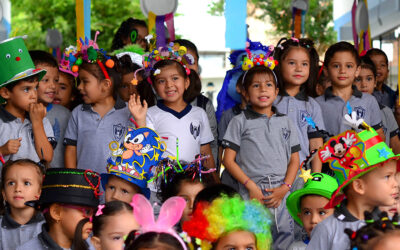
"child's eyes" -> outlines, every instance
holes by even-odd
[[[120,236],[113,236],[112,239],[113,240],[117,241],[122,239],[122,237]]]
[[[165,80],[161,79],[160,79],[156,81],[158,85],[159,84],[164,84],[165,82]]]
[[[353,65],[347,65],[347,68],[353,68]]]
[[[130,193],[126,190],[124,189],[121,191],[125,194],[129,194]]]
[[[360,82],[361,80],[361,78],[356,78],[355,80],[356,82]]]
[[[326,215],[326,211],[320,211],[319,214],[322,215]]]
[[[368,82],[369,81],[372,81],[374,79],[371,77],[367,77]]]
[[[308,63],[303,63],[303,66],[308,66]]]
[[[25,180],[24,185],[29,186],[32,184],[28,181],[26,181]]]
[[[178,77],[173,77],[172,79],[175,81],[179,79]]]
[[[23,91],[27,93],[29,92],[29,88],[24,88]]]
[[[6,184],[9,186],[11,186],[15,185],[15,182],[14,181],[10,181]]]
[[[115,190],[115,187],[113,186],[108,186],[108,189],[113,190]]]
[[[310,215],[312,213],[309,211],[304,211],[303,214],[306,215]]]
[[[271,83],[267,83],[266,86],[268,87],[272,87],[274,85]]]
[[[258,84],[253,84],[253,88],[259,88],[261,86]]]

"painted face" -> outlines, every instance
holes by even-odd
[[[180,189],[177,195],[185,199],[186,203],[186,207],[185,208],[182,216],[181,223],[185,221],[190,220],[192,212],[193,212],[193,204],[196,196],[200,191],[204,189],[204,185],[202,183],[198,182],[193,182],[185,181],[180,185]]]
[[[66,74],[67,73],[59,72],[59,80],[57,84],[56,85],[56,94],[54,100],[53,99],[53,104],[59,104],[65,107],[69,108],[71,103],[74,99],[73,92],[74,85],[73,81],[72,84],[69,79]]]
[[[304,48],[292,47],[282,62],[281,68],[282,70],[282,74],[284,82],[290,86],[299,86],[307,81],[310,73],[310,61],[309,56],[307,52]]]
[[[394,205],[399,194],[398,184],[395,178],[396,170],[396,160],[392,160],[385,163],[384,166],[375,169],[365,175],[361,177],[364,182],[366,182],[365,195],[366,198],[372,206],[390,206]]]
[[[97,250],[106,250],[123,249],[124,243],[124,236],[128,235],[132,230],[139,230],[139,225],[134,217],[133,212],[129,211],[123,211],[115,215],[107,217],[99,236],[99,237],[94,236],[92,239],[92,242],[96,249]]]
[[[386,62],[386,57],[382,55],[372,55],[370,58],[373,62],[375,66],[377,71],[377,75],[376,79],[379,84],[380,84],[384,83],[387,79],[389,74],[389,70],[388,65]]]
[[[255,111],[261,113],[267,108],[271,107],[278,93],[278,88],[276,88],[275,81],[273,76],[268,74],[255,74],[252,82],[246,91],[246,96],[247,100]]]
[[[251,232],[245,231],[234,231],[220,238],[217,243],[215,249],[218,250],[253,250],[257,249],[256,244],[256,240],[255,236]]]
[[[161,98],[164,102],[165,105],[176,105],[176,104],[180,105],[184,103],[183,95],[185,90],[189,87],[189,82],[190,82],[188,78],[184,78],[177,69],[178,65],[170,65],[164,67],[160,69],[160,73],[155,77],[155,81],[154,86],[157,93]]]
[[[6,89],[4,90],[7,92],[7,96],[2,95],[7,101],[7,105],[9,105],[14,109],[19,111],[17,112],[28,112],[29,110],[30,104],[37,103],[37,90],[38,82],[36,78],[35,80],[31,81],[25,81],[23,80],[18,83],[11,91]]]
[[[83,101],[87,104],[94,104],[96,103],[103,98],[103,93],[101,85],[97,78],[89,72],[83,69],[80,69],[79,72],[80,83],[78,87],[78,89],[80,92],[82,96]]]
[[[41,187],[40,183],[42,178],[37,171],[36,167],[29,165],[16,164],[12,166],[6,173],[4,186],[4,190],[2,192],[3,197],[8,203],[12,209],[19,209],[28,208],[24,203],[31,200],[38,200],[41,193]]]
[[[355,84],[358,89],[363,92],[370,94],[372,94],[376,86],[376,81],[372,71],[369,69],[361,68],[359,76],[355,79]]]
[[[118,92],[121,98],[126,102],[128,102],[131,95],[134,94],[138,94],[137,90],[137,86],[131,84],[132,79],[134,79],[134,72],[122,75],[122,83],[118,89]],[[140,81],[143,79],[137,79]],[[140,78],[139,76],[136,77]]]
[[[132,201],[132,198],[134,194],[140,193],[140,191],[139,187],[129,182],[124,180],[121,178],[114,176],[109,176],[108,183],[106,184],[105,197],[105,201],[107,202],[117,200],[123,201],[129,203]]]
[[[308,195],[301,198],[301,210],[299,215],[298,215],[302,222],[303,222],[304,228],[309,236],[311,235],[311,232],[315,226],[326,218],[333,214],[334,209],[324,209],[324,207],[329,201],[328,199],[322,196],[316,195]]]
[[[38,64],[37,67],[43,69],[45,69],[47,72],[44,76],[39,83],[37,93],[38,91],[38,100],[45,105],[52,103],[55,97],[56,93],[56,87],[58,83],[59,79],[59,73],[58,68],[49,66],[50,65],[42,64]]]
[[[332,85],[338,87],[344,87],[351,86],[354,82],[355,78],[358,77],[360,69],[357,65],[356,59],[354,57],[351,52],[345,51],[340,52],[336,52],[332,58],[327,66],[328,75],[331,80]]]

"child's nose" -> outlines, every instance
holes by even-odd
[[[319,220],[319,218],[318,214],[314,213],[316,214],[312,214],[311,221],[312,224],[318,224]]]

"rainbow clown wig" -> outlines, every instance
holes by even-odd
[[[263,205],[256,201],[244,201],[239,196],[229,197],[224,196],[216,199],[210,204],[206,203],[199,203],[195,209],[191,220],[187,221],[183,224],[183,229],[189,236],[197,238],[201,240],[201,250],[212,249],[214,245],[221,237],[225,236],[231,232],[238,231],[247,231],[253,233],[256,239],[257,249],[262,250],[269,250],[272,242],[270,229],[271,221],[269,211]]]

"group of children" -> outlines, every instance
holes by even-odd
[[[397,106],[396,94],[385,84],[388,77],[388,59],[382,50],[372,49],[361,57],[351,43],[341,42],[331,45],[325,54],[323,65],[319,67],[319,56],[310,39],[282,38],[276,46],[267,46],[248,40],[245,50],[232,52],[230,59],[234,67],[228,73],[218,98],[219,105],[216,113],[211,101],[201,94],[197,48],[192,42],[182,39],[157,47],[144,22],[130,18],[122,23],[112,44],[112,54],[97,46],[96,40],[80,39],[77,47],[69,46],[59,62],[46,51],[27,51],[23,36],[0,41],[0,96],[3,103],[0,107],[0,158],[2,162],[1,181],[3,204],[0,232],[0,249],[302,249],[369,249],[384,245],[385,241],[373,239],[380,234],[398,242],[398,207],[399,191],[397,165],[400,151],[399,132],[395,110]]]

